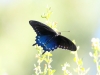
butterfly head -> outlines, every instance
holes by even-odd
[[[61,32],[58,32],[59,35],[61,35]]]
[[[58,32],[58,35],[61,35],[61,32]]]
[[[55,36],[61,35],[61,32],[57,32],[57,35]]]

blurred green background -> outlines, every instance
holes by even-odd
[[[90,75],[95,75],[96,73],[96,68],[92,58],[89,56],[89,52],[92,51],[91,46],[91,39],[96,36],[95,35],[97,32],[97,30],[100,30],[100,0],[60,0],[62,1],[54,0],[1,0],[0,3],[0,75],[32,75],[34,72],[34,65],[37,61],[36,62],[35,54],[37,53],[36,49],[31,45],[36,42],[35,41],[36,34],[35,33],[29,24],[29,20],[37,20],[41,22],[45,23],[45,19],[42,19],[41,16],[42,13],[46,12],[46,7],[47,5],[50,6],[53,12],[53,13],[50,19],[52,21],[57,22],[57,29],[60,31],[66,31],[70,30],[70,33],[66,32],[62,32],[62,36],[63,35],[71,39],[76,41],[77,46],[80,46],[80,50],[78,52],[80,57],[83,59],[85,69],[86,68],[91,68],[89,72],[87,73]],[[52,51],[53,57],[53,61],[51,65],[52,65],[53,69],[56,69],[55,75],[63,75],[61,65],[62,64],[66,62],[70,63],[71,66],[70,69],[73,73],[73,75],[77,75],[78,74],[74,74],[73,68],[77,67],[76,66],[76,65],[73,61],[73,57],[74,57],[70,52],[70,51],[58,49],[53,52]]]

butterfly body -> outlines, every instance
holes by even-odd
[[[32,27],[35,31],[37,35],[36,37],[36,41],[35,39],[36,43],[32,45],[35,46],[33,45],[39,44],[37,45],[43,47],[44,52],[41,54],[43,54],[47,51],[53,51],[55,49],[59,48],[66,49],[74,51],[76,50],[76,47],[72,41],[71,41],[67,38],[61,35],[61,34],[59,31],[58,33],[53,30],[53,29],[42,23],[37,21],[31,20],[29,22]]]

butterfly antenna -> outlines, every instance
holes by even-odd
[[[37,45],[36,44],[36,43],[32,45],[33,46]]]
[[[60,31],[63,32],[71,32],[69,31]]]

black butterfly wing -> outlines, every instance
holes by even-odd
[[[32,20],[29,21],[29,22],[33,29],[34,29],[38,36],[43,35],[49,35],[47,34],[52,35],[56,35],[56,32],[48,26],[40,22]]]
[[[77,48],[76,47],[74,43],[67,38],[63,36],[59,35],[58,37],[57,35],[58,44],[59,46],[58,47],[63,49],[67,49],[72,51],[76,51]]]
[[[28,22],[30,23],[30,24],[37,34],[36,39],[36,43],[33,45],[37,44],[42,47],[43,47],[44,53],[46,51],[50,51],[56,49],[58,46],[57,40],[55,36],[56,35],[58,34],[52,29],[46,25],[37,21],[34,21],[32,20]]]

